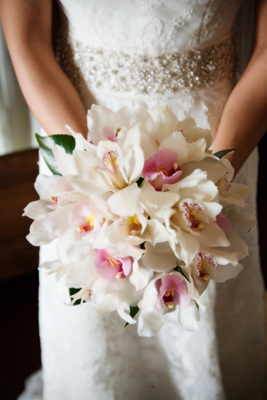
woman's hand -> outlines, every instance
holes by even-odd
[[[267,0],[261,0],[258,2],[255,33],[255,43],[253,53],[250,61],[244,73],[232,92],[228,100],[224,109],[218,131],[215,137],[213,147],[213,152],[225,149],[236,148],[235,152],[226,157],[231,160],[236,174],[249,155],[257,145],[267,129]]]
[[[52,45],[52,0],[0,0],[0,15],[7,44],[14,68],[21,88],[28,105],[40,124],[49,135],[59,133],[69,134],[65,127],[66,123],[75,131],[87,136],[86,111],[76,90],[62,70],[56,60]]]

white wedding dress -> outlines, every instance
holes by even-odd
[[[75,308],[65,304],[66,288],[55,283],[54,276],[40,272],[40,330],[43,368],[42,372],[43,386],[42,390],[40,374],[30,379],[25,393],[19,399],[70,400],[82,399],[105,400],[157,400],[174,399],[193,400],[236,399],[263,399],[264,374],[263,287],[259,266],[257,235],[257,226],[246,236],[250,247],[250,257],[243,260],[244,268],[239,277],[216,288],[212,281],[206,294],[207,311],[202,317],[198,333],[185,332],[179,324],[175,313],[166,315],[166,323],[154,338],[138,338],[135,325],[123,330],[123,321],[114,313],[107,315],[97,315],[89,302]],[[222,110],[233,85],[235,62],[235,51],[233,37],[233,26],[241,0],[61,0],[64,15],[62,32],[58,44],[58,57],[62,67],[75,85],[88,109],[93,102],[115,110],[136,100],[145,101],[149,106],[169,104],[180,119],[193,115],[200,127],[209,127],[216,132]],[[256,191],[257,155],[255,151],[239,174],[239,180],[250,185],[252,189],[249,197],[250,211],[256,215]],[[55,246],[48,245],[41,248],[41,261],[53,260],[55,256]]]

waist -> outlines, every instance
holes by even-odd
[[[90,89],[99,89],[107,93],[119,93],[135,95],[141,94],[145,95],[160,94],[188,93],[212,87],[224,81],[234,80],[237,61],[235,41],[233,35],[229,36],[218,43],[199,48],[195,48],[186,51],[169,53],[156,56],[141,54],[129,54],[121,50],[105,49],[88,45],[78,41],[70,42],[66,35],[61,35],[57,49],[57,58],[62,68],[78,89],[85,84]]]

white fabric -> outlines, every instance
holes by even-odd
[[[147,54],[160,54],[172,51],[179,51],[216,41],[229,34],[232,28],[241,0],[212,0],[111,0],[94,0],[84,1],[62,0],[63,9],[68,19],[70,36],[72,40],[76,40],[90,44],[108,48],[120,49]]]
[[[199,332],[191,333],[184,331],[178,323],[176,313],[167,314],[165,324],[155,338],[138,338],[135,325],[123,330],[123,322],[115,313],[108,315],[96,315],[90,303],[77,307],[67,306],[64,302],[67,291],[63,286],[56,284],[53,276],[47,276],[43,270],[40,274],[40,332],[42,348],[43,376],[43,400],[51,400],[89,398],[96,400],[161,400],[170,398],[188,400],[240,399],[263,398],[262,388],[264,377],[264,355],[263,306],[263,288],[258,259],[257,229],[255,226],[247,237],[251,255],[244,263],[245,269],[235,281],[220,285],[215,315],[215,287],[212,281],[206,293],[207,312],[202,316]],[[69,23],[70,38],[99,46],[143,53],[162,53],[167,49],[177,50],[219,40],[231,31],[240,0],[233,0],[62,0]],[[146,101],[151,106],[158,104],[169,104],[180,119],[191,114],[202,127],[210,126],[215,133],[224,104],[231,90],[231,83],[187,95],[149,96],[144,95],[134,99],[124,94],[102,93],[99,89],[83,87],[80,93],[87,107],[93,102],[109,107],[115,110],[137,99]],[[256,215],[256,196],[257,155],[255,151],[239,174],[239,180],[253,186],[250,198],[250,210]],[[41,248],[41,261],[53,260],[55,256],[55,246],[48,245]],[[219,350],[221,369],[219,365],[217,340],[220,346]],[[215,326],[215,316],[217,320],[217,333]]]

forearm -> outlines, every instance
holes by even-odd
[[[74,131],[79,132],[86,136],[87,132],[86,119],[86,111],[77,92],[58,64],[51,48],[45,44],[39,43],[33,43],[11,52],[11,56],[18,80],[25,98],[31,110],[40,124],[49,135],[59,133],[69,133],[65,127],[66,124],[72,127]]]
[[[258,143],[267,129],[267,51],[264,49],[258,49],[255,52],[245,72],[231,94],[226,104],[221,120],[218,131],[215,137],[213,147],[213,152],[224,149],[233,148],[237,151],[228,156],[237,172]]]
[[[64,133],[68,133],[65,127],[67,123],[77,132],[83,133],[85,137],[87,133],[86,118],[86,112],[79,96],[73,85],[61,69],[56,60],[52,46],[52,0],[0,0],[0,15],[7,44],[14,68],[23,93],[30,108],[42,127],[45,129],[48,134]]]
[[[213,151],[215,152],[220,150],[233,148],[237,150],[226,157],[232,161],[236,174],[247,158],[259,142],[267,129],[267,23],[267,0],[258,0],[256,6],[255,37],[254,51],[250,61],[244,73],[231,94],[224,109],[218,131],[214,140]]]

